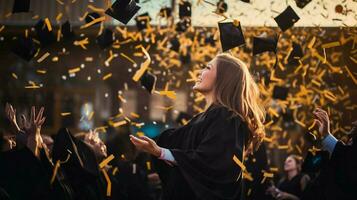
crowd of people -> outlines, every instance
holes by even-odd
[[[22,115],[19,121],[16,116],[16,110],[8,103],[5,110],[9,126],[1,131],[0,199],[160,199],[161,194],[160,179],[154,168],[149,170],[146,163],[151,161],[147,154],[137,152],[129,139],[130,131],[127,127],[118,134],[114,134],[112,138],[105,145],[96,132],[91,131],[80,137],[74,137],[67,128],[61,128],[53,138],[41,134],[41,128],[45,122],[44,110],[43,106],[37,112],[35,107],[31,107],[31,112],[29,117]],[[267,199],[289,199],[293,200],[302,199],[356,199],[357,195],[355,188],[357,184],[357,174],[356,141],[357,135],[356,128],[352,129],[350,133],[351,138],[348,144],[344,144],[336,139],[329,131],[329,118],[325,110],[318,109],[314,112],[321,139],[322,151],[309,152],[305,159],[297,155],[289,155],[286,159],[283,167],[285,175],[277,184],[271,183],[266,189],[265,194],[259,194]],[[121,154],[121,158],[116,159],[109,165],[99,166],[101,161],[107,157],[108,152],[115,152]],[[111,190],[108,196],[106,176],[111,179]]]

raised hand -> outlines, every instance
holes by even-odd
[[[161,155],[161,148],[157,145],[155,141],[145,136],[143,136],[139,138],[132,135],[130,135],[130,139],[131,141],[136,147],[139,150],[146,152],[155,156],[158,157]]]
[[[42,125],[44,124],[46,118],[44,117],[43,116],[44,109],[42,106],[41,108],[37,115],[36,114],[36,110],[34,106],[33,105],[31,109],[30,120],[26,119],[25,115],[22,115],[22,122],[23,128],[25,132],[27,135],[27,147],[33,152],[35,156],[39,157],[39,148],[43,147],[44,146],[41,135],[40,134]]]
[[[84,140],[93,150],[95,152],[96,156],[100,158],[107,157],[107,150],[106,146],[103,141],[99,138],[98,132],[97,132],[90,130],[90,132],[89,133],[85,135]]]
[[[331,134],[330,129],[330,120],[328,115],[326,111],[322,109],[318,108],[317,107],[313,113],[315,117],[315,123],[317,124],[319,133],[322,138],[324,138],[328,135]]]
[[[7,118],[10,122],[11,130],[13,133],[17,133],[21,130],[17,122],[16,115],[16,109],[13,108],[11,104],[7,103],[6,104],[5,109],[5,113]]]

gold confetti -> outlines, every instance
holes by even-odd
[[[67,116],[71,115],[71,112],[65,112],[61,113],[61,116]]]
[[[50,54],[51,53],[47,52],[41,56],[37,61],[39,63],[40,63],[47,58]]]
[[[245,171],[246,169],[246,168],[242,162],[234,155],[233,157],[233,161],[243,170],[241,171]]]
[[[111,181],[105,169],[103,169],[101,170],[104,176],[107,183],[106,197],[107,196],[111,196]]]
[[[109,162],[113,160],[115,158],[113,154],[112,154],[106,158],[99,164],[99,168],[102,169],[106,166],[107,166]]]
[[[110,78],[111,76],[112,78],[112,73],[110,73],[106,75],[102,78],[102,80],[106,80]]]
[[[48,31],[52,32],[50,31],[52,31],[52,27],[49,19],[47,18],[45,18],[45,23],[47,27]]]

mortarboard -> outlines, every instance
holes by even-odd
[[[164,7],[160,9],[159,14],[160,17],[168,17],[166,18],[171,17],[172,13],[172,9],[168,7]]]
[[[293,43],[293,48],[288,58],[288,63],[293,65],[298,64],[300,63],[296,62],[302,57],[303,57],[303,52],[301,47],[298,43],[294,42]]]
[[[12,14],[13,13],[18,13],[25,12],[29,12],[30,6],[30,0],[15,0],[13,6]]]
[[[250,3],[250,0],[241,0],[241,1],[246,3]]]
[[[52,154],[53,162],[58,160],[63,161],[69,159],[63,166],[64,170],[69,174],[74,175],[79,178],[83,175],[88,175],[88,173],[96,176],[99,175],[99,171],[97,161],[94,153],[92,149],[86,144],[82,141],[76,138],[71,134],[69,130],[65,128],[61,128],[55,137],[53,147]]]
[[[71,25],[69,21],[66,21],[66,22],[62,24],[61,28],[61,32],[63,36],[64,39],[73,39],[75,35],[73,30],[72,29]]]
[[[136,24],[137,27],[139,31],[143,30],[147,28],[151,20],[151,18],[148,13],[147,11],[146,13],[144,13],[140,15],[139,15],[135,18]]]
[[[279,27],[283,32],[290,28],[300,19],[298,15],[296,13],[289,5],[283,12],[276,17],[274,19],[278,25]]]
[[[182,64],[187,64],[191,62],[191,55],[189,51],[188,50],[186,54],[181,53],[180,56],[180,60]]]
[[[104,49],[110,46],[114,41],[113,35],[114,35],[112,31],[113,30],[111,30],[107,28],[102,32],[102,34],[97,37],[96,40],[98,44],[100,47],[100,48]]]
[[[42,46],[47,46],[51,44],[56,41],[55,37],[51,29],[51,31],[50,31],[45,23],[45,21],[41,19],[36,23],[35,27],[36,33],[39,40]]]
[[[14,53],[23,59],[27,61],[30,61],[34,56],[37,50],[37,49],[32,39],[33,38],[28,37],[26,38],[21,36],[16,40],[15,44],[12,49],[13,54]]]
[[[297,7],[301,8],[301,9],[305,7],[308,3],[309,3],[313,0],[295,0]]]
[[[260,36],[258,37],[253,37],[253,55],[256,55],[267,51],[276,53],[277,49],[277,45],[278,39],[277,37],[268,37]]]
[[[177,22],[175,30],[178,32],[185,32],[191,25],[191,19],[189,18],[184,18]]]
[[[272,95],[274,99],[277,99],[286,100],[288,93],[289,89],[285,87],[279,86],[274,86],[273,91],[273,95]]]
[[[87,24],[96,19],[100,18],[101,16],[101,15],[95,12],[90,12],[92,13],[88,13],[85,17],[85,21]],[[101,22],[97,22],[97,23],[92,24],[95,25],[93,24],[98,24]]]
[[[174,51],[179,52],[180,47],[180,43],[177,37],[174,37],[174,38],[170,40],[169,44],[169,48]]]
[[[228,7],[227,3],[223,0],[219,0],[217,3],[217,8],[216,12],[222,14],[226,12],[227,12]]]
[[[140,9],[140,5],[139,7],[134,0],[117,0],[112,4],[111,8],[107,9],[105,13],[110,16],[125,24],[127,24],[138,11]]]
[[[232,22],[222,22],[218,24],[219,28],[221,45],[223,51],[226,51],[235,47],[237,47],[245,44],[245,40],[244,37],[240,24],[236,25]]]
[[[191,3],[187,1],[180,1],[179,6],[179,15],[180,19],[181,19],[185,17],[191,17]]]
[[[155,89],[155,88],[157,77],[151,73],[147,71],[143,74],[143,75],[140,80],[142,87],[143,85],[145,89],[150,93],[152,93]]]

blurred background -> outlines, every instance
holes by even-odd
[[[114,2],[107,0],[31,0],[29,12],[12,13],[14,0],[0,0],[0,112],[4,113],[4,103],[9,102],[17,108],[18,114],[27,113],[30,105],[45,106],[46,120],[43,134],[54,135],[60,127],[68,127],[77,135],[96,128],[104,142],[108,136],[108,130],[119,132],[122,127],[129,127],[132,134],[143,134],[154,137],[167,128],[184,124],[194,115],[204,110],[204,97],[192,90],[198,71],[221,50],[217,24],[226,18],[217,13],[217,0],[200,0],[184,1],[191,3],[191,16],[187,16],[190,22],[182,24],[183,19],[179,17],[179,5],[184,2],[176,0],[141,0],[136,1],[141,8],[135,16],[125,25],[104,13]],[[351,122],[357,118],[357,46],[357,0],[314,0],[310,1],[288,0],[226,0],[227,7],[224,15],[230,19],[239,20],[244,32],[246,46],[235,48],[230,52],[246,62],[259,84],[267,111],[265,144],[267,148],[269,166],[279,174],[287,154],[305,155],[311,146],[307,137],[312,130],[312,112],[317,106],[328,110],[332,120],[332,132],[336,137],[347,140]],[[253,37],[262,34],[280,36],[276,54],[269,52],[252,56]],[[140,82],[131,79],[147,58],[141,47],[145,48],[151,58],[148,70],[158,78],[153,92],[148,91]],[[291,6],[301,19],[290,29],[282,33],[273,19],[287,7]],[[98,14],[95,18],[104,17],[99,23],[86,27],[90,13]],[[42,36],[35,27],[49,24],[52,30]],[[22,38],[32,38],[33,45],[22,47],[18,45]],[[273,95],[275,86],[284,88],[283,94]],[[33,54],[27,60],[15,53],[20,51],[24,54]],[[99,37],[107,32],[111,37],[103,42]],[[146,13],[150,16],[143,21],[135,17]],[[171,16],[163,12],[164,7],[171,9]],[[294,51],[302,52],[300,56],[291,56]],[[0,120],[1,126],[6,126],[5,120]]]

